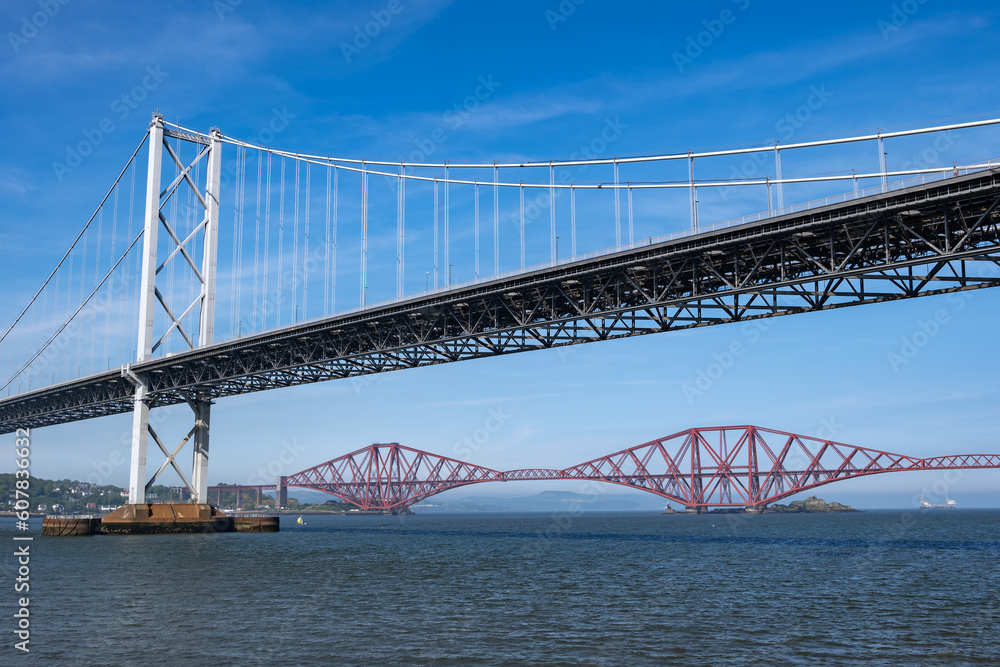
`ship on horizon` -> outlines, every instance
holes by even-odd
[[[921,493],[920,506],[919,506],[921,510],[943,509],[956,509],[957,507],[956,501],[948,498],[946,492],[945,497],[945,504],[932,504],[924,500],[923,492]]]

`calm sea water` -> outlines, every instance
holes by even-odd
[[[959,511],[928,513],[878,512],[826,515],[449,515],[398,517],[313,517],[302,527],[286,517],[278,534],[62,538],[34,539],[31,564],[32,653],[25,657],[12,650],[13,559],[2,560],[3,664],[100,665],[822,665],[841,664],[926,665],[1000,665],[1000,511]],[[12,551],[13,522],[3,519],[0,528],[5,554]]]

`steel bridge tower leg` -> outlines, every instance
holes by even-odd
[[[165,296],[156,290],[156,273],[164,267],[157,265],[157,239],[160,223],[173,235],[168,220],[164,217],[161,199],[161,177],[165,130],[162,118],[157,114],[150,125],[141,282],[139,308],[137,364],[148,361],[166,336],[154,343],[154,318],[157,301],[166,309]],[[199,299],[201,303],[197,346],[205,346],[214,343],[214,326],[221,175],[221,133],[214,129],[208,142],[207,173],[204,202],[205,211]],[[146,481],[146,459],[149,430],[148,380],[142,372],[134,372],[126,365],[121,372],[135,384],[129,490],[129,504],[145,504],[145,487],[156,479]],[[196,421],[189,438],[193,434],[192,482],[186,482],[193,503],[208,503],[208,463],[211,404],[210,397],[199,394],[189,399]],[[157,442],[183,480],[184,476],[173,459],[157,438]],[[184,168],[173,151],[167,147],[172,159],[186,174],[194,164]],[[201,200],[197,185],[188,176],[187,180]],[[174,318],[174,325],[180,328],[180,322]],[[165,312],[172,318],[171,310]],[[186,438],[177,449],[182,448]]]
[[[202,271],[204,277],[202,306],[199,327],[199,346],[211,345],[214,341],[214,324],[216,283],[221,173],[221,137],[217,130],[212,132],[212,141],[207,173],[206,219],[207,223],[204,236]],[[194,437],[192,482],[195,503],[207,503],[210,417],[211,413],[211,401],[199,396],[193,407],[196,418],[196,429]]]
[[[156,116],[151,124],[149,131],[149,151],[144,222],[143,251],[141,266],[141,286],[139,296],[139,325],[137,349],[137,362],[145,361],[151,356],[154,318],[156,266],[163,136],[162,117]],[[145,504],[146,460],[148,433],[149,406],[145,401],[147,386],[142,377],[132,376],[135,387],[131,449],[129,492],[129,504]]]
[[[275,511],[283,507],[287,506],[287,488],[284,477],[278,475],[277,480],[275,494]]]
[[[192,480],[194,499],[196,503],[208,503],[208,479],[207,474],[208,468],[209,450],[210,411],[211,401],[201,399],[194,404],[196,421],[193,445]]]

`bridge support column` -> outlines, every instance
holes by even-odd
[[[214,317],[221,176],[221,134],[215,129],[192,163],[184,166],[175,152],[165,142],[165,136],[178,136],[165,128],[162,117],[155,115],[149,129],[149,152],[145,206],[136,364],[148,361],[173,331],[178,331],[190,347],[210,345],[214,342]],[[211,400],[199,394],[187,399],[195,418],[194,427],[173,451],[168,451],[149,425],[149,382],[143,373],[133,372],[127,364],[121,371],[135,386],[129,490],[129,505],[145,505],[145,490],[168,465],[172,465],[190,492],[192,502],[200,505],[208,503],[208,471]],[[175,186],[186,182],[205,209],[203,237],[203,253],[200,272],[196,269],[171,225],[178,222],[169,218],[166,205],[170,198],[178,195]],[[201,283],[200,294],[185,308],[171,309],[156,287],[156,274],[177,256],[178,249],[189,262],[194,275]],[[149,482],[146,477],[146,453],[149,434],[166,456],[166,460]],[[170,188],[165,200],[161,198],[161,175],[164,150],[168,152],[180,174]],[[173,459],[193,435],[193,457],[190,483]],[[162,225],[178,248],[161,265],[157,265],[158,231]],[[203,157],[208,159],[204,196],[198,183],[190,177],[192,169]],[[156,340],[154,324],[157,302],[172,322]],[[197,342],[183,330],[188,324],[185,315],[175,316],[174,312],[199,313]]]
[[[194,503],[208,503],[208,480],[207,476],[209,456],[209,440],[211,401],[200,399],[191,403],[195,414],[195,428],[193,448],[193,465],[192,480]]]
[[[147,454],[149,407],[144,401],[145,394],[145,385],[140,382],[136,385],[133,412],[129,488],[129,504],[141,504],[145,502],[146,458]]]
[[[275,511],[283,507],[287,506],[287,488],[285,485],[283,476],[278,476],[277,478],[275,494]]]
[[[160,189],[163,137],[162,117],[156,116],[150,124],[148,142],[149,151],[148,158],[143,241],[143,253],[141,263],[141,284],[139,296],[139,312],[137,351],[137,362],[143,362],[151,356],[153,344],[153,330],[155,295],[155,284],[160,202]],[[149,408],[145,401],[147,387],[143,379],[131,374],[130,378],[135,386],[131,448],[129,495],[129,504],[143,504],[145,500],[146,466]],[[127,369],[123,368],[122,374],[126,375]]]
[[[708,513],[709,508],[704,506],[685,506],[685,513],[692,514],[697,514]]]

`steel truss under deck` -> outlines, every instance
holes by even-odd
[[[637,335],[931,295],[1000,285],[1000,170],[990,170],[835,205],[651,245],[315,321],[133,365],[129,370],[147,379],[146,402],[153,407],[380,372]],[[123,371],[95,375],[0,401],[0,433],[132,411],[135,388]]]

